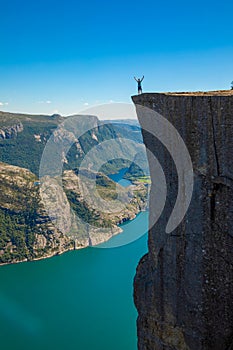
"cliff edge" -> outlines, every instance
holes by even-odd
[[[134,297],[139,316],[137,321],[138,331],[138,350],[228,350],[233,349],[233,204],[233,91],[228,91],[167,93],[146,93],[132,97],[142,129],[143,139],[148,151],[148,157],[152,181],[150,200],[150,210],[149,253],[142,258],[138,266],[134,284]],[[194,176],[194,184],[191,203],[183,221],[170,233],[166,233],[165,228],[175,204],[178,190],[178,173],[171,155],[161,142],[153,136],[153,118],[144,114],[139,106],[145,106],[166,118],[176,129],[184,141],[191,157]],[[154,169],[152,153],[156,156],[165,174],[167,187],[167,197],[163,212],[156,224],[152,225],[153,215],[153,203],[161,199],[155,197],[156,187],[156,173]],[[148,126],[152,132],[148,132]]]

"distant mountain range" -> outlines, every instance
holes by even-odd
[[[4,112],[0,112],[0,161],[14,165],[27,168],[37,175],[39,174],[39,167],[41,158],[45,145],[56,129],[57,140],[60,137],[70,139],[74,136],[75,139],[75,132],[68,133],[61,125],[67,119],[58,115],[47,116],[43,115],[38,115],[16,114]],[[135,141],[136,145],[131,145],[132,149],[127,149],[125,156],[126,158],[133,159],[135,152],[143,150],[141,133],[139,125],[134,120],[128,121],[107,121],[103,122],[99,121],[97,117],[91,116],[79,116],[78,127],[82,128],[84,124],[90,126],[89,131],[84,133],[79,139],[76,139],[69,151],[64,160],[64,169],[72,169],[79,166],[86,153],[93,147],[105,140],[124,138]],[[106,165],[106,173],[112,173],[125,166],[132,163],[118,160],[114,151],[109,150],[109,156],[116,160]],[[54,142],[57,142],[54,136]]]

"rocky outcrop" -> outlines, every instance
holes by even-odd
[[[133,97],[134,104],[145,106],[160,114],[173,124],[185,142],[192,160],[194,173],[194,187],[191,203],[184,219],[180,225],[170,233],[165,233],[165,228],[176,201],[178,181],[176,169],[172,158],[165,147],[144,128],[148,122],[147,117],[137,108],[145,145],[158,159],[166,176],[167,188],[167,198],[164,210],[158,221],[149,231],[149,253],[142,258],[138,266],[134,286],[134,296],[139,315],[137,323],[138,329],[138,350],[226,350],[232,348],[233,340],[233,202],[233,118],[233,90],[201,93],[148,93]],[[154,166],[152,157],[148,150],[148,156],[152,181],[150,200],[150,223],[153,219],[153,203],[161,199],[154,196],[156,188],[156,175],[153,171]],[[153,119],[151,119],[151,130],[153,131]],[[174,148],[177,140],[173,139]]]
[[[63,186],[71,205],[72,210],[65,215],[61,215],[67,220],[70,216],[70,231],[74,233],[72,236],[75,241],[76,248],[87,246],[92,246],[106,241],[116,234],[123,231],[118,225],[130,220],[134,219],[139,212],[147,209],[148,188],[142,183],[125,188],[117,184],[105,175],[101,173],[96,173],[83,169],[78,172],[73,170],[64,171],[63,176]],[[119,202],[115,199],[117,193],[119,197]],[[86,178],[90,179],[85,184]],[[46,206],[51,208],[51,204]],[[73,213],[75,217],[71,217]],[[81,179],[79,174],[82,174]]]
[[[145,209],[147,204],[147,188],[142,184],[131,186],[128,190],[116,184],[103,174],[99,173],[96,178],[99,183],[96,189],[90,189],[89,200],[80,189],[80,179],[77,171],[70,170],[64,171],[62,179],[63,187],[58,178],[45,177],[39,181],[35,175],[27,169],[14,166],[0,162],[0,264],[41,259],[62,253],[68,250],[82,248],[99,244],[106,241],[116,234],[123,231],[117,224],[134,218],[139,211]],[[91,203],[96,198],[105,198],[105,204],[107,208],[111,199],[116,197],[116,187],[119,191],[119,195],[127,195],[130,200],[119,212],[105,212],[101,206],[94,208]],[[90,171],[82,171],[87,175],[94,176]]]
[[[23,124],[20,122],[18,122],[13,125],[0,128],[0,139],[9,139],[14,137],[17,136],[18,133],[23,131]]]
[[[17,167],[0,162],[0,255],[0,263],[13,263],[21,261],[35,260],[63,253],[68,250],[73,249],[74,245],[73,241],[60,230],[54,226],[46,212],[39,196],[39,188],[36,184],[37,180],[36,176],[26,169]]]

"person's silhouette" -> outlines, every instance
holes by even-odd
[[[144,78],[144,74],[143,76],[140,80],[140,78],[137,79],[136,77],[133,78],[137,81],[138,85],[138,94],[141,94],[142,92],[142,85],[141,84]]]

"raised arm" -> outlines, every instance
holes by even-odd
[[[137,81],[136,77],[133,78],[138,82],[138,79]]]
[[[144,77],[144,74],[141,80],[142,82],[144,78]]]

